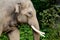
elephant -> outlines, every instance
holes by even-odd
[[[20,34],[19,36],[20,33],[17,27],[18,24],[21,23],[26,23],[30,25],[33,31],[34,39],[35,40],[40,40],[40,35],[44,37],[45,37],[44,34],[46,33],[39,31],[40,29],[39,30],[39,25],[36,15],[36,11],[34,7],[32,2],[30,1],[32,0],[0,0],[0,37],[2,33],[5,32],[8,34],[9,40],[20,40]]]

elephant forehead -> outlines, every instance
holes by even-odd
[[[26,8],[33,7],[32,2],[29,0],[24,0],[21,2],[21,6],[24,10]]]

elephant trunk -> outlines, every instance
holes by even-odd
[[[45,37],[44,35],[45,33],[38,30],[40,30],[37,18],[35,17],[32,18],[27,21],[29,21],[28,24],[32,26],[31,27],[34,31],[36,33],[41,36]]]

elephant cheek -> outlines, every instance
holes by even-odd
[[[24,15],[20,15],[18,18],[18,22],[22,23],[26,23],[27,21],[27,17]]]
[[[29,19],[28,20],[28,24],[31,25],[33,25],[36,29],[36,26],[38,30],[39,26],[38,21],[36,17],[34,17]]]

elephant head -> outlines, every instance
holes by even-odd
[[[27,0],[29,2],[23,2],[19,3],[14,7],[16,8],[15,12],[19,14],[18,15],[17,18],[18,22],[22,23],[20,22],[24,23],[28,23],[31,27],[33,30],[35,39],[34,37],[35,40],[36,40],[37,37],[37,40],[39,40],[39,35],[44,36],[42,37],[46,37],[43,35],[46,33],[39,31],[39,27],[38,20],[37,20],[35,8],[33,7],[32,2]]]

